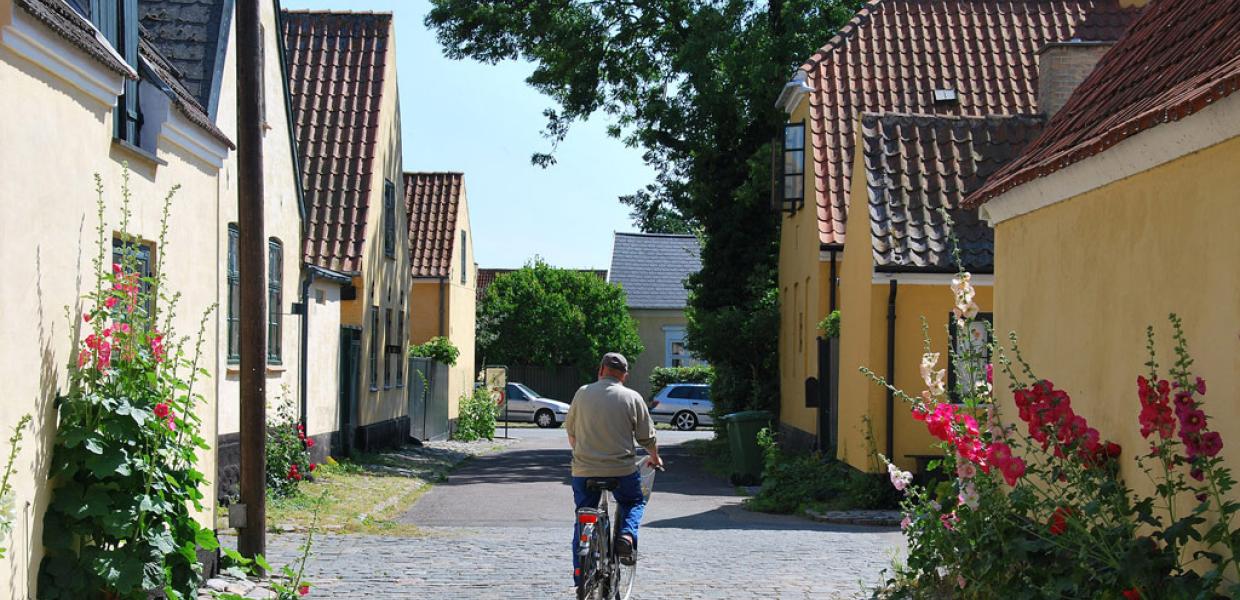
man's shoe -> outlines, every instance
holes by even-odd
[[[635,564],[634,549],[633,539],[627,535],[622,535],[617,539],[616,546],[616,554],[621,564],[628,566]]]

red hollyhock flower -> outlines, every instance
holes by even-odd
[[[115,296],[111,296],[106,299],[104,303],[106,308],[111,309],[115,307],[118,301],[118,300]]]
[[[1207,432],[1201,435],[1201,454],[1210,457],[1216,456],[1221,450],[1223,446],[1220,433],[1216,432]]]
[[[1140,591],[1135,587],[1124,590],[1121,592],[1125,600],[1141,600],[1142,597]]]
[[[1063,534],[1067,528],[1067,524],[1066,517],[1070,514],[1070,510],[1064,507],[1058,507],[1051,517],[1048,526],[1049,532],[1053,535],[1057,536]]]
[[[305,438],[305,444],[307,448],[313,448],[315,444],[313,439],[311,438]]]
[[[1196,390],[1199,395],[1206,395],[1206,384],[1205,380],[1200,377],[1196,377]]]
[[[305,596],[309,594],[309,589],[310,589],[308,585],[303,584],[298,588],[298,592],[300,596]]]
[[[167,418],[170,413],[170,408],[168,404],[164,403],[158,403],[154,408],[154,413],[158,418],[163,419]]]
[[[308,467],[309,471],[313,472],[314,471],[316,470],[317,466],[315,463],[309,463]]]
[[[1196,408],[1180,411],[1179,415],[1181,426],[1181,431],[1188,433],[1197,433],[1206,427],[1206,414],[1202,411]]]

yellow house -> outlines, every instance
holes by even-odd
[[[279,1],[261,2],[263,78],[264,228],[267,239],[268,321],[267,379],[268,415],[274,419],[279,403],[286,398],[295,403],[302,398],[301,338],[303,329],[293,307],[300,300],[304,206],[302,201],[284,67],[284,49],[278,21],[280,13]],[[174,58],[170,60],[186,78],[186,87],[228,135],[236,136],[236,50],[232,4],[222,2],[203,5],[164,0],[143,0],[139,5],[144,28],[154,46]],[[218,457],[215,479],[221,500],[236,497],[240,467],[239,292],[236,252],[240,231],[237,222],[237,191],[235,176],[223,180],[224,200],[216,217],[220,247],[225,250],[217,256],[220,322],[217,364],[221,365],[217,386],[219,427],[215,445]],[[225,161],[224,173],[237,173],[235,153]]]
[[[1023,354],[1039,377],[1048,378],[1071,395],[1075,411],[1124,448],[1126,481],[1145,492],[1152,491],[1133,460],[1149,443],[1140,436],[1135,378],[1146,371],[1145,326],[1154,325],[1163,374],[1173,361],[1168,313],[1180,314],[1194,361],[1192,370],[1208,382],[1204,408],[1227,443],[1222,452],[1229,466],[1240,460],[1240,406],[1234,396],[1240,387],[1240,242],[1235,223],[1240,219],[1240,191],[1235,180],[1240,150],[1240,22],[1234,3],[1154,1],[1047,125],[1045,134],[969,199],[994,226],[996,279],[995,308],[997,331],[1017,331]],[[1008,414],[1014,414],[1009,396],[1005,398]]]
[[[0,403],[0,430],[9,431],[27,412],[35,418],[16,460],[14,481],[16,521],[6,544],[6,564],[0,570],[0,586],[16,598],[36,597],[36,575],[42,558],[43,518],[50,496],[46,475],[56,426],[55,397],[66,392],[66,370],[81,320],[65,317],[80,314],[82,289],[93,276],[94,232],[97,205],[92,174],[101,175],[108,200],[105,215],[111,245],[121,219],[119,190],[124,165],[128,163],[132,214],[129,228],[150,251],[159,236],[163,199],[173,185],[182,185],[172,205],[167,250],[158,260],[171,287],[182,293],[174,325],[183,335],[196,333],[202,312],[218,300],[217,266],[224,251],[214,224],[229,195],[226,168],[233,146],[157,47],[139,33],[138,16],[131,3],[118,3],[118,21],[130,25],[119,32],[114,21],[76,9],[59,0],[0,0],[0,114],[4,114],[0,150],[0,192],[7,214],[0,222],[0,252],[5,258],[6,275],[0,279],[0,312],[6,343],[0,349],[7,401]],[[204,438],[216,436],[216,381],[223,367],[210,360],[204,365],[212,374],[201,388],[207,400],[199,410]],[[214,453],[205,452],[198,466],[205,473],[215,472]],[[217,357],[219,338],[210,334],[205,342],[205,356]],[[200,522],[212,524],[215,510],[209,502]],[[211,332],[223,324],[218,312],[207,322]],[[202,492],[210,498],[215,490],[210,485]]]
[[[421,172],[404,174],[405,202],[409,216],[411,286],[408,318],[411,344],[421,344],[435,337],[444,337],[450,340],[460,352],[456,364],[447,369],[448,418],[451,423],[457,418],[460,396],[472,392],[475,371],[477,268],[474,260],[472,231],[470,225],[468,201],[463,174],[458,172]]]
[[[775,160],[780,166],[775,205],[782,211],[779,260],[780,328],[780,430],[786,445],[826,450],[861,447],[855,428],[830,410],[832,402],[846,403],[842,378],[860,367],[829,353],[830,341],[821,340],[817,325],[830,311],[842,308],[845,269],[861,273],[873,267],[868,257],[849,268],[843,256],[856,170],[857,122],[864,112],[979,117],[989,115],[1031,114],[1037,112],[1039,50],[1069,39],[1095,50],[1092,54],[1072,53],[1060,71],[1064,78],[1083,77],[1101,49],[1117,38],[1138,11],[1121,6],[1120,0],[1070,0],[1050,3],[1036,0],[997,3],[985,0],[875,0],[867,3],[847,25],[801,66],[779,96],[777,103],[789,116]],[[864,240],[852,256],[869,257],[871,244]],[[858,321],[841,309],[842,332]],[[882,335],[871,343],[878,348],[885,342]],[[877,433],[885,434],[885,424],[876,422]],[[855,450],[849,450],[849,462],[858,461]],[[1002,22],[1003,29],[986,25]]]
[[[694,235],[616,233],[608,280],[625,290],[629,312],[636,323],[639,337],[645,349],[638,357],[630,357],[630,376],[627,385],[649,399],[651,390],[650,377],[655,367],[678,367],[704,364],[689,352],[686,341],[688,292],[685,286],[687,278],[701,269],[700,242]]]
[[[397,192],[403,181],[394,25],[391,13],[284,11],[281,22],[294,125],[307,218],[303,258],[321,284],[347,277],[349,283],[334,291],[316,286],[307,307],[312,330],[316,379],[307,384],[307,391],[331,396],[330,373],[337,375],[336,398],[309,397],[309,435],[330,440],[334,453],[402,444],[409,432],[404,351],[408,338],[405,320],[409,290],[408,217]],[[329,314],[338,297],[339,316]],[[339,323],[337,335],[326,328]]]
[[[844,251],[841,281],[838,393],[838,457],[859,469],[875,468],[874,452],[881,453],[905,468],[917,468],[920,461],[932,454],[933,439],[910,414],[909,408],[857,370],[864,365],[893,384],[913,391],[921,388],[920,364],[924,350],[923,318],[932,342],[931,351],[941,353],[951,389],[985,369],[980,365],[953,364],[948,353],[949,344],[965,348],[969,342],[983,346],[990,336],[983,322],[974,325],[969,339],[954,339],[951,282],[961,266],[971,272],[981,322],[988,321],[992,307],[993,243],[990,229],[977,218],[977,211],[960,209],[961,200],[1040,132],[1043,119],[1037,116],[975,117],[865,113],[861,116],[854,162],[852,205],[853,236]]]

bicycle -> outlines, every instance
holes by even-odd
[[[577,521],[579,528],[580,585],[577,589],[577,600],[630,600],[636,576],[636,560],[631,564],[622,564],[615,552],[615,540],[619,533],[620,515],[618,506],[615,514],[616,520],[614,526],[609,511],[608,495],[618,487],[618,478],[599,478],[586,480],[587,490],[600,492],[599,508],[582,508],[577,510]],[[649,487],[643,486],[647,496]]]

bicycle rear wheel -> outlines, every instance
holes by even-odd
[[[636,565],[627,565],[619,564],[613,578],[614,600],[630,600],[634,587],[636,575]]]

